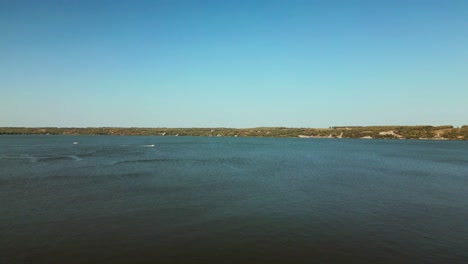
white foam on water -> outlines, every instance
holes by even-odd
[[[30,161],[31,162],[36,162],[38,158],[38,157],[26,155],[22,156],[18,156],[2,155],[4,156],[0,156],[0,159],[18,159],[22,160],[25,159]]]
[[[71,159],[76,161],[80,161],[84,159],[74,155],[60,156],[31,156],[27,155],[23,156],[16,156],[2,155],[4,156],[0,156],[0,159],[13,159],[24,160],[28,160],[33,163],[35,163],[39,161],[44,161],[57,159],[66,158]]]
[[[73,155],[69,156],[65,156],[73,159],[76,161],[82,161],[83,159]]]

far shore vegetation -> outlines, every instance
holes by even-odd
[[[190,136],[223,137],[265,137],[292,138],[296,137],[303,138],[352,138],[375,139],[413,139],[448,140],[468,140],[468,125],[460,127],[455,127],[449,125],[445,126],[338,126],[327,128],[299,128],[277,127],[262,127],[238,129],[234,128],[136,128],[110,127],[63,128],[55,127],[0,127],[0,135],[111,135],[134,136]]]

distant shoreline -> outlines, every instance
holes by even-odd
[[[128,136],[195,136],[218,137],[261,137],[284,138],[344,138],[367,139],[407,139],[430,140],[468,140],[468,126],[457,127],[449,126],[338,126],[327,128],[297,128],[279,127],[235,128],[136,128],[114,127],[63,128],[51,127],[0,127],[0,135],[105,135]]]

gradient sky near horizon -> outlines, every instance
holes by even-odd
[[[150,1],[37,1],[1,0],[0,5],[0,126],[40,126],[77,127],[100,126],[145,127],[255,127],[260,126],[325,127],[337,125],[468,125],[468,1],[433,0],[381,1],[278,1],[272,0],[204,1],[180,0]]]

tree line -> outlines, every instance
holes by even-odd
[[[144,136],[190,136],[223,137],[305,137],[332,138],[371,138],[394,139],[437,139],[468,140],[468,125],[457,128],[450,126],[347,126],[338,126],[327,128],[298,128],[276,127],[262,127],[241,129],[231,128],[144,128],[103,127],[71,128],[47,127],[0,127],[0,135],[99,135]]]

